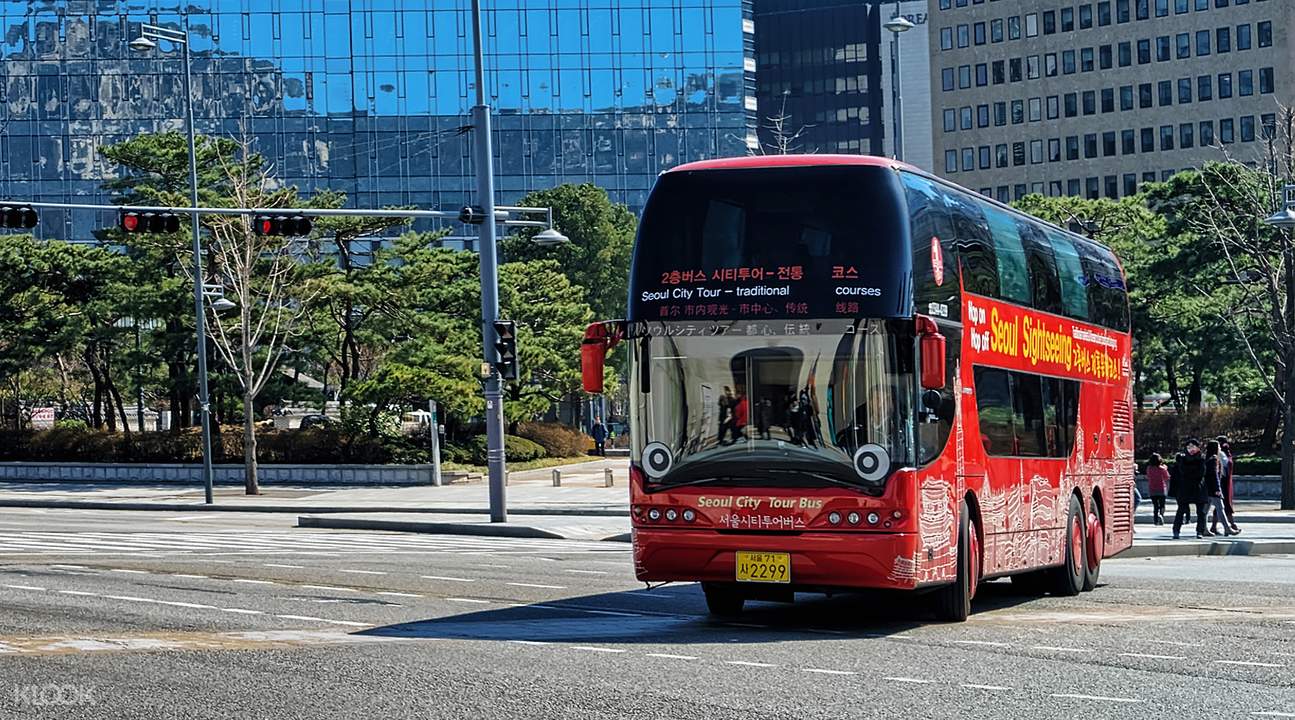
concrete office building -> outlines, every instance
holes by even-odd
[[[902,0],[896,13],[895,2],[885,2],[882,7],[881,20],[883,24],[896,15],[901,15],[915,24],[915,28],[901,35],[898,48],[898,63],[902,100],[904,161],[929,171],[936,171],[932,142],[932,93],[930,69],[931,23],[932,16],[928,11],[928,0]],[[883,29],[880,44],[881,71],[880,76],[883,113],[882,123],[885,128],[882,155],[894,156],[894,135],[891,45],[894,40],[893,34]]]
[[[1228,154],[1246,161],[1261,157],[1264,136],[1273,127],[1281,104],[1290,104],[1295,92],[1289,29],[1295,17],[1295,3],[1285,0],[930,0],[932,42],[930,71],[934,98],[932,120],[937,173],[1006,202],[1030,193],[1114,198],[1134,193],[1141,183],[1165,179],[1176,172]]]

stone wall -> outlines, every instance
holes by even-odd
[[[137,483],[180,484],[189,485],[202,484],[202,466],[197,464],[134,464],[3,462],[0,466],[0,482]],[[264,485],[433,485],[433,466],[429,464],[415,465],[303,465],[261,464],[259,468],[259,481]],[[244,481],[243,465],[214,465],[214,483],[224,485],[242,485]],[[449,473],[443,473],[443,482],[453,482],[455,478]]]

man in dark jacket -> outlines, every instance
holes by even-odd
[[[596,416],[591,427],[591,435],[595,443],[595,454],[601,456],[606,456],[605,444],[608,434],[607,426],[603,423],[600,416]]]
[[[1202,537],[1212,535],[1206,527],[1204,503],[1202,492],[1202,483],[1206,468],[1198,439],[1188,438],[1185,451],[1178,454],[1175,459],[1173,476],[1175,497],[1177,502],[1177,509],[1173,529],[1173,537],[1178,540],[1184,519],[1190,515],[1190,508],[1194,503],[1197,508],[1197,535]]]

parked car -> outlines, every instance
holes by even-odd
[[[321,429],[333,427],[337,422],[326,415],[318,414],[311,414],[301,417],[300,429]]]

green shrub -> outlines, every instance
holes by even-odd
[[[585,455],[594,445],[592,438],[580,431],[558,423],[547,423],[530,422],[519,424],[518,435],[543,447],[548,457],[563,458]]]
[[[1140,466],[1154,451],[1169,459],[1180,449],[1183,439],[1190,436],[1199,438],[1202,442],[1224,434],[1230,439],[1234,452],[1239,454],[1252,451],[1259,443],[1269,412],[1268,408],[1261,406],[1247,407],[1215,407],[1181,415],[1171,412],[1138,412],[1135,418],[1135,446]]]
[[[66,418],[55,421],[54,428],[59,429],[73,429],[88,430],[88,425],[84,420],[77,418]]]
[[[547,456],[543,447],[534,442],[518,436],[506,435],[505,440],[505,450],[507,461],[524,462],[540,459]],[[487,438],[484,434],[472,437],[465,445],[470,451],[471,464],[486,465],[488,460],[487,449]]]

